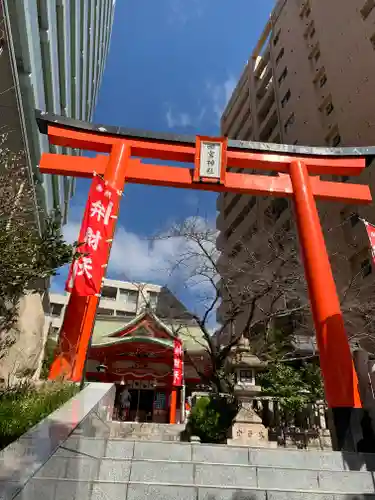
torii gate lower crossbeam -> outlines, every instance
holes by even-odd
[[[98,126],[39,112],[38,121],[41,132],[48,133],[50,142],[56,145],[106,153],[95,158],[73,157],[43,153],[40,164],[40,171],[44,173],[91,178],[94,172],[102,174],[112,187],[122,190],[125,184],[130,182],[165,186],[283,197],[294,199],[296,219],[314,321],[327,402],[330,408],[344,411],[362,407],[358,386],[358,381],[352,358],[329,260],[316,206],[315,199],[353,203],[371,203],[371,195],[368,187],[364,185],[322,181],[318,175],[359,175],[365,166],[365,156],[375,153],[370,147],[362,150],[342,149],[304,148],[208,138],[196,138],[161,135],[157,136],[147,133]],[[51,368],[50,379],[64,375],[71,380],[78,381],[82,378],[84,366],[98,303],[98,297],[81,298],[73,293],[68,304],[60,336],[60,350]],[[204,140],[221,143],[221,172],[214,178],[202,177],[199,172],[202,150],[197,146]],[[195,163],[195,169],[147,164],[141,162],[138,157]],[[229,172],[228,167],[278,172],[276,176],[255,175]]]

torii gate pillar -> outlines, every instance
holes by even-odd
[[[362,408],[357,375],[353,362],[334,281],[314,198],[352,203],[370,203],[372,198],[368,187],[364,185],[322,181],[318,175],[357,175],[364,169],[366,155],[375,155],[375,148],[353,149],[349,150],[284,146],[209,138],[191,138],[151,134],[94,125],[40,113],[38,119],[41,132],[48,133],[50,142],[57,145],[110,154],[94,158],[72,157],[43,153],[39,169],[44,173],[85,177],[92,177],[93,173],[104,174],[106,180],[115,188],[122,189],[125,182],[257,195],[286,197],[294,200],[297,225],[314,321],[327,403],[333,412],[339,449],[347,448],[351,415]],[[79,298],[72,294],[66,313],[60,337],[60,351],[51,369],[50,378],[66,375],[71,380],[81,380],[98,302],[97,297]],[[146,164],[142,164],[139,157],[195,163],[195,169]],[[209,158],[202,143],[208,144],[220,161],[216,169],[205,166],[204,176],[200,170],[202,158]],[[236,173],[226,170],[228,168],[275,171],[280,175],[271,176]],[[208,160],[207,164],[214,165],[213,160]]]

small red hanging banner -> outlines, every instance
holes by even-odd
[[[173,386],[182,386],[183,374],[183,361],[182,344],[180,340],[178,339],[174,339],[174,355],[173,378]]]
[[[106,185],[104,180],[97,176],[93,180],[90,189],[78,241],[83,243],[77,250],[83,255],[72,262],[69,273],[66,288],[69,293],[74,291],[77,295],[84,296],[91,296],[100,294],[102,279],[104,275],[107,262],[110,245],[110,239],[112,238],[119,201],[119,193],[114,189]]]
[[[370,242],[371,250],[372,255],[374,264],[375,264],[375,226],[367,222],[366,220],[362,219],[365,225],[368,236]]]

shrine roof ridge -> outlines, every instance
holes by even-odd
[[[196,141],[196,137],[186,135],[147,131],[116,126],[110,126],[83,121],[65,117],[51,113],[39,110],[35,110],[35,114],[39,130],[43,134],[47,134],[49,125],[55,125],[70,129],[78,129],[84,131],[113,136],[120,138],[138,139],[159,142],[175,143],[177,145],[195,145]],[[305,156],[330,157],[361,157],[370,160],[375,156],[375,146],[361,147],[324,147],[280,144],[263,142],[248,141],[228,139],[228,150],[247,150],[251,152]]]

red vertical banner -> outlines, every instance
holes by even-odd
[[[369,240],[371,249],[372,256],[374,264],[375,264],[375,226],[362,219],[365,225]]]
[[[106,185],[105,181],[101,178],[97,176],[93,179],[90,189],[78,241],[82,243],[78,249],[81,256],[72,263],[69,273],[66,288],[69,293],[74,291],[77,295],[84,296],[91,296],[100,294],[101,286],[108,258],[109,250],[113,233],[120,195],[118,191]]]
[[[183,363],[182,342],[178,339],[174,339],[174,343],[173,364],[173,386],[182,386],[183,374]]]

